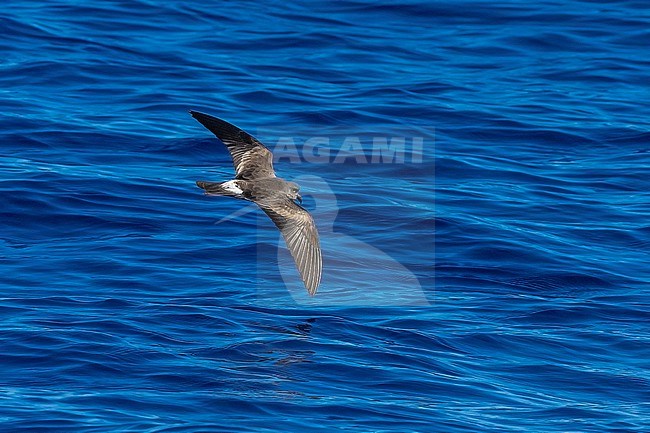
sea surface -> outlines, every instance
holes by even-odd
[[[3,4],[0,15],[0,432],[650,432],[650,8],[646,1],[264,1],[14,1]],[[203,195],[195,180],[230,180],[234,170],[224,146],[187,113],[200,110],[240,125],[274,151],[276,173],[301,184],[305,208],[312,212],[320,231],[325,264],[322,285],[314,298],[308,296],[275,227],[262,212],[242,201]]]

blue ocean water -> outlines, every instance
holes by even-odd
[[[638,432],[650,430],[650,296],[650,111],[648,104],[650,9],[643,1],[411,1],[402,3],[365,1],[236,2],[24,0],[11,2],[0,11],[0,267],[0,430],[83,432],[248,432],[293,431],[424,432]],[[186,113],[190,108],[217,115],[243,127],[276,151],[276,172],[303,185],[303,196],[320,229],[325,263],[323,283],[314,299],[308,297],[271,222],[236,200],[203,196],[194,181],[230,179],[233,169],[224,147]]]

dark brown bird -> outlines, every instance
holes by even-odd
[[[281,232],[309,294],[314,296],[320,283],[322,270],[322,258],[318,233],[312,217],[306,210],[293,201],[302,201],[299,191],[299,186],[295,183],[276,177],[272,163],[273,157],[271,151],[259,141],[243,130],[221,119],[195,111],[189,111],[192,116],[215,135],[228,149],[232,157],[236,175],[234,179],[223,182],[196,181],[197,185],[209,195],[217,195],[233,197],[254,202],[268,215]]]

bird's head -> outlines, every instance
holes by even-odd
[[[299,193],[300,188],[299,185],[293,182],[289,182],[288,185],[288,192],[289,198],[293,200],[298,200],[301,204],[302,202],[302,198],[300,194]]]

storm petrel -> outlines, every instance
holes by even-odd
[[[215,135],[227,147],[233,160],[236,175],[234,179],[223,182],[196,181],[197,186],[203,189],[207,195],[216,195],[227,196],[254,202],[268,215],[281,232],[309,294],[314,296],[320,283],[322,270],[322,258],[317,229],[311,215],[293,200],[303,201],[299,193],[299,186],[295,183],[276,177],[272,164],[273,156],[270,150],[254,137],[237,127],[223,120],[200,112],[190,111],[192,116]]]

